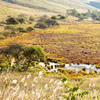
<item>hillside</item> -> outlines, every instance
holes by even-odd
[[[85,12],[89,9],[92,10],[96,10],[96,8],[92,7],[81,2],[77,0],[29,0],[31,1],[23,0],[0,0],[0,7],[2,7],[10,10],[26,13],[30,14],[31,13],[38,14],[40,13],[41,15],[41,12],[45,14],[47,14],[47,12],[52,13],[60,13],[65,14],[67,9],[75,8],[76,9],[81,12]]]

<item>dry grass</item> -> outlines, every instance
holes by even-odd
[[[100,24],[77,24],[73,25],[64,25],[52,28],[50,28],[43,30],[37,30],[33,32],[25,33],[24,33],[20,36],[8,38],[3,40],[0,40],[0,46],[6,46],[7,44],[15,42],[20,43],[20,42],[25,44],[26,45],[32,44],[34,45],[38,45],[42,46],[47,53],[47,57],[48,56],[55,59],[59,61],[60,59],[63,62],[67,62],[72,63],[70,62],[77,63],[85,63],[96,64],[100,64],[100,49],[100,38],[99,40],[100,34]]]
[[[65,94],[64,82],[63,84],[61,81],[62,77],[52,76],[47,76],[42,73],[42,71],[40,71],[38,75],[31,73],[6,73],[2,72],[0,75],[0,99],[3,100],[21,100],[53,100],[57,99],[60,100],[64,100],[61,95]],[[90,92],[89,94],[85,96],[84,100],[98,100],[100,99],[96,99],[97,95],[99,96],[100,93],[99,82],[100,77],[97,77],[93,78],[87,78],[85,81],[85,82],[77,92],[80,92],[85,90],[89,90]],[[74,86],[78,83],[80,82],[78,81],[72,80],[68,81]],[[80,98],[77,98],[77,100],[80,100]],[[95,95],[95,99],[93,98]]]

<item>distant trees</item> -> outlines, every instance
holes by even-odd
[[[89,17],[90,17],[94,20],[100,21],[100,12],[96,10],[97,11],[92,11],[92,13],[89,9],[87,13],[78,13],[76,9],[69,9],[71,10],[67,10],[67,15],[71,15],[79,18],[79,20],[83,20],[88,18]]]

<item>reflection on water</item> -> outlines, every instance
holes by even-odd
[[[82,69],[84,68],[88,69],[86,71],[88,74],[90,70],[94,72],[96,69],[98,73],[99,71],[100,73],[100,69],[97,69],[95,65],[87,64],[73,64],[72,62],[70,66],[68,63],[64,65],[66,66],[62,68],[65,69],[71,70],[75,69],[76,71],[77,72]],[[48,71],[56,71],[57,73],[58,68],[55,68],[55,65],[60,65],[58,63],[50,62],[50,66],[53,66],[53,69],[49,70],[46,68]],[[40,62],[39,65],[43,65],[41,66],[45,67],[45,64],[42,62]]]

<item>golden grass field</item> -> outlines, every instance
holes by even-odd
[[[49,57],[53,58],[59,61],[60,59],[63,62],[67,62],[72,63],[70,62],[77,63],[85,63],[96,64],[100,64],[100,45],[99,46],[100,42],[100,24],[76,24],[72,25],[64,25],[51,28],[50,28],[43,30],[38,30],[31,32],[26,33],[22,33],[22,35],[14,37],[8,38],[1,40],[0,41],[0,47],[2,47],[14,42],[20,43],[24,43],[26,45],[32,44],[35,45],[39,45],[43,47]]]
[[[2,72],[0,75],[0,99],[3,100],[13,100],[17,99],[24,100],[56,100],[54,99],[62,100],[66,100],[61,96],[63,95],[67,95],[67,92],[65,92],[68,88],[68,86],[65,90],[64,85],[70,82],[70,85],[75,87],[78,82],[79,84],[79,81],[73,80],[69,80],[64,83],[61,81],[63,77],[62,75],[58,76],[56,74],[52,75],[49,75],[49,76],[42,73],[42,71],[39,71],[39,74],[26,72],[27,73],[6,73]],[[100,87],[99,85],[100,81],[100,77],[97,77],[93,78],[89,78],[85,79],[84,84],[82,84],[80,88],[77,92],[81,92],[86,90],[90,91],[88,92],[90,93],[81,98],[77,96],[75,100],[100,100]]]

